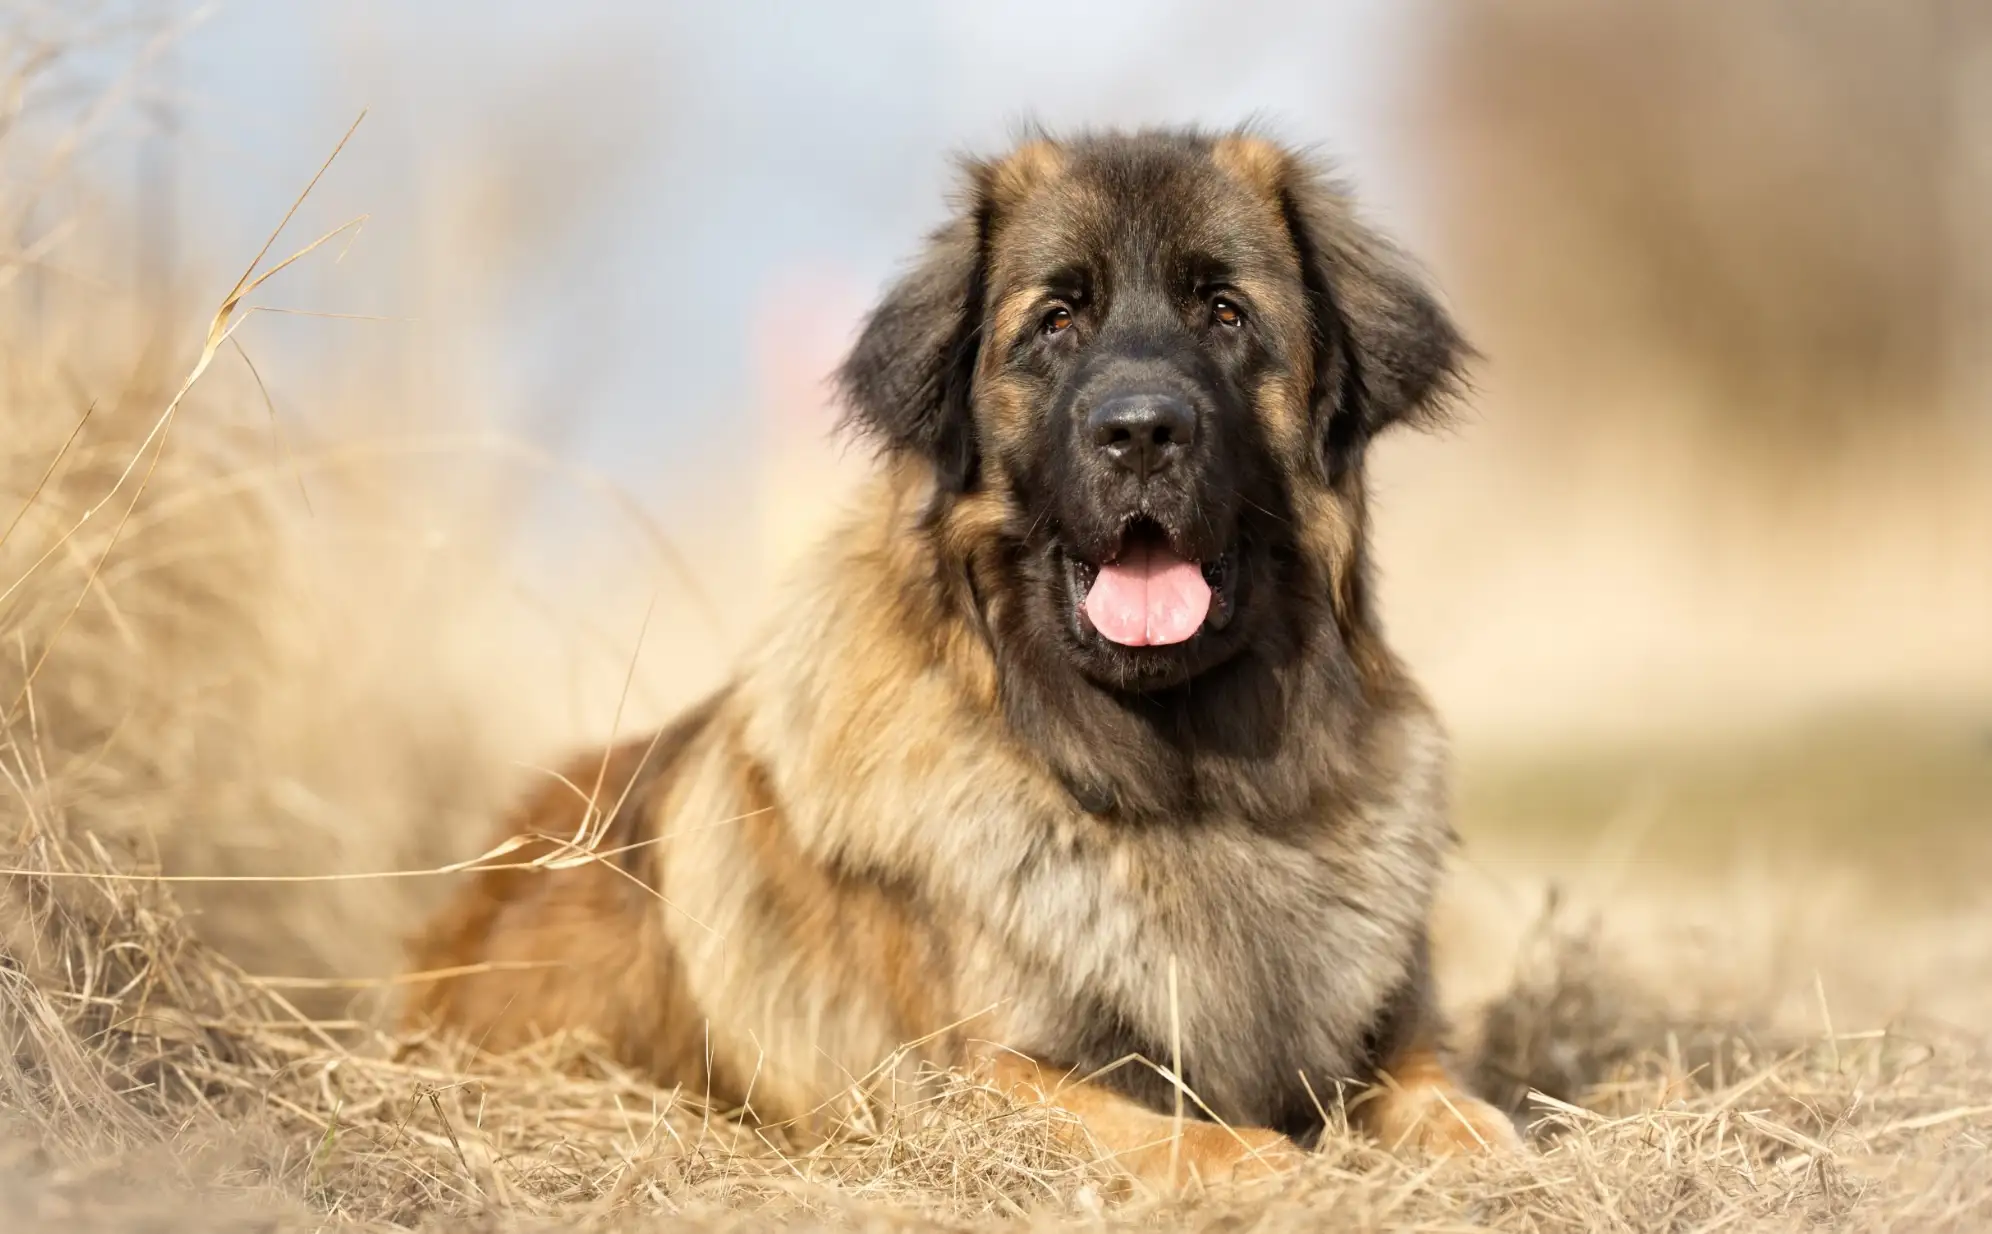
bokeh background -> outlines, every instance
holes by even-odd
[[[1072,126],[1247,120],[1333,153],[1378,222],[1421,256],[1485,356],[1469,412],[1451,432],[1379,444],[1374,473],[1387,623],[1455,729],[1465,878],[1497,899],[1522,867],[1658,885],[1697,877],[1839,897],[1933,920],[1980,895],[1992,861],[1992,20],[1986,5],[1440,3],[1093,3],[1042,11],[904,0],[856,5],[289,1],[285,3],[16,5],[9,71],[50,58],[9,102],[14,176],[66,168],[11,218],[6,276],[26,305],[78,285],[122,288],[138,365],[181,372],[217,300],[357,116],[366,116],[277,249],[365,217],[271,285],[215,376],[267,399],[263,464],[289,477],[336,581],[311,606],[358,710],[380,688],[457,690],[422,732],[475,730],[516,763],[662,715],[716,681],[777,610],[772,583],[826,525],[862,459],[835,442],[824,380],[869,299],[944,213],[952,152],[997,148],[1026,120]],[[320,771],[323,810],[367,811],[351,775]],[[294,843],[269,841],[256,869],[299,859]]]

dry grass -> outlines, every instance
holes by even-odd
[[[1513,988],[1490,1010],[1485,1045],[1490,1090],[1528,1103],[1536,1149],[1518,1161],[1445,1163],[1397,1159],[1354,1137],[1333,1134],[1303,1174],[1280,1186],[1171,1200],[1116,1195],[1103,1172],[1057,1147],[1042,1116],[1015,1110],[964,1077],[933,1102],[805,1149],[621,1072],[580,1042],[553,1042],[526,1056],[473,1060],[445,1046],[302,1022],[285,1000],[191,938],[161,883],[128,877],[129,869],[46,813],[31,816],[7,855],[10,938],[0,1013],[11,1041],[0,1084],[17,1124],[1,1201],[52,1229],[211,1228],[217,1212],[239,1212],[242,1228],[655,1228],[757,1225],[779,1218],[872,1228],[1019,1228],[1071,1223],[1112,1228],[1669,1229],[1971,1229],[1992,1219],[1992,1071],[1981,1039],[1933,1025],[1796,1035],[1767,1024],[1686,1018],[1627,978],[1580,933],[1549,926]]]
[[[1992,530],[1992,370],[1983,345],[1992,263],[1985,227],[1992,187],[1974,157],[1992,114],[1977,84],[1992,36],[1992,8],[1927,0],[1872,7],[1772,0],[1742,5],[1590,4],[1575,0],[1424,6],[1417,75],[1403,84],[1405,143],[1432,226],[1425,253],[1487,362],[1476,371],[1475,424],[1456,440],[1394,443],[1378,459],[1384,592],[1394,631],[1455,724],[1498,741],[1589,741],[1604,727],[1664,739],[1709,726],[1804,724],[1823,708],[1915,695],[1979,708],[1992,693],[1992,573],[1980,567]]]
[[[452,608],[380,602],[403,572],[435,571],[433,557],[325,552],[327,529],[390,531],[412,506],[342,489],[319,449],[278,449],[257,382],[218,362],[165,422],[203,331],[177,351],[105,324],[131,315],[96,284],[16,278],[39,260],[26,251],[1,255],[0,470],[0,1035],[0,1228],[11,1230],[630,1229],[761,1227],[777,1221],[855,1229],[960,1228],[1575,1230],[1973,1229],[1992,1225],[1992,1060],[1983,1034],[1927,1022],[1836,1024],[1806,967],[1765,962],[1762,921],[1735,922],[1713,947],[1671,933],[1670,910],[1628,934],[1550,912],[1524,940],[1512,977],[1472,960],[1490,1002],[1472,1017],[1485,1083],[1533,1121],[1531,1154],[1490,1162],[1401,1160],[1347,1134],[1331,1134],[1305,1171],[1279,1184],[1171,1199],[1124,1194],[1097,1164],[1059,1148],[1044,1115],[1015,1109],[963,1076],[930,1101],[807,1146],[626,1074],[578,1039],[498,1060],[378,1031],[379,988],[351,978],[394,971],[393,932],[428,903],[441,879],[348,876],[444,865],[516,780],[498,685],[436,668],[437,639],[462,634]],[[473,553],[445,582],[470,612],[503,586]],[[1864,918],[1833,918],[1830,927],[1885,954],[1891,938]],[[1984,923],[1949,922],[1946,936],[1986,938]]]

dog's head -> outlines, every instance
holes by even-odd
[[[1361,462],[1368,441],[1395,422],[1429,417],[1449,394],[1466,347],[1444,312],[1386,243],[1358,223],[1335,188],[1305,158],[1252,134],[1142,133],[1031,140],[1000,160],[969,163],[965,196],[954,219],[931,238],[923,260],[885,294],[839,375],[853,419],[892,451],[928,462],[945,503],[975,511],[1015,579],[1010,611],[1096,683],[1121,691],[1165,690],[1231,659],[1259,638],[1296,638],[1294,595],[1314,591],[1333,601],[1341,570],[1360,568]]]

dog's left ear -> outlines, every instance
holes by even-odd
[[[1316,350],[1315,383],[1312,405],[1329,478],[1337,479],[1358,463],[1370,439],[1399,421],[1423,428],[1442,422],[1450,400],[1460,391],[1464,366],[1477,356],[1411,263],[1389,241],[1357,220],[1349,201],[1321,169],[1290,153],[1278,152],[1277,197],[1299,256],[1310,305]]]
[[[933,233],[918,264],[896,281],[869,315],[858,340],[835,377],[847,409],[846,422],[878,440],[887,450],[929,459],[944,490],[962,492],[972,485],[980,462],[971,402],[986,288],[986,253],[991,222],[987,168],[970,164],[966,196],[952,221]]]

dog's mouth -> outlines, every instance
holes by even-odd
[[[1227,550],[1211,560],[1198,561],[1181,553],[1162,526],[1144,517],[1129,521],[1113,554],[1096,564],[1067,553],[1072,596],[1080,623],[1108,641],[1126,647],[1164,647],[1186,643],[1204,628],[1221,629],[1232,619],[1233,552]]]

